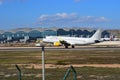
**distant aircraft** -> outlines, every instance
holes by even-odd
[[[70,37],[56,36],[46,36],[46,38],[43,38],[43,42],[52,43],[54,44],[54,46],[64,45],[66,49],[67,48],[69,47],[67,46],[71,46],[73,49],[75,46],[76,45],[83,45],[90,44],[99,43],[101,39],[101,35],[102,31],[101,29],[98,29],[93,36],[89,38],[84,38],[74,37]]]
[[[116,37],[118,36],[110,35],[110,37],[106,38],[101,38],[101,41],[118,41],[120,39]]]

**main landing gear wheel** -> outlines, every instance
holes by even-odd
[[[72,44],[72,48],[75,48],[74,44],[73,46]]]
[[[65,46],[65,48],[68,48],[68,46]]]

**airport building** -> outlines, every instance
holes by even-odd
[[[30,28],[18,28],[20,29],[16,29],[8,31],[0,31],[0,43],[16,42],[34,42],[38,39],[40,39],[47,36],[67,36],[82,37],[91,37],[95,32],[95,30],[89,30],[75,29],[69,29],[55,28],[48,29],[36,28],[38,29]],[[103,37],[109,37],[110,35],[107,31],[103,31],[102,36]]]
[[[53,30],[48,29],[46,30],[45,28],[44,32],[42,29],[36,29],[24,28],[20,28],[22,29],[18,29],[7,31],[1,31],[0,34],[0,43],[13,42],[28,42],[35,41],[39,38],[42,38],[46,36],[56,36],[57,34],[57,32]]]

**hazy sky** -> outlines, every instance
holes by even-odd
[[[100,27],[106,29],[120,29],[120,0],[0,0],[0,30],[6,30],[17,28],[22,28],[26,27],[30,28],[47,27],[83,27],[96,28]]]

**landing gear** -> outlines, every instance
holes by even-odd
[[[75,48],[74,44],[73,46],[72,44],[72,48]]]
[[[65,48],[68,48],[68,46],[65,46]]]
[[[75,48],[74,44],[73,46],[72,44],[71,48]],[[65,48],[68,48],[68,45],[65,45]]]

